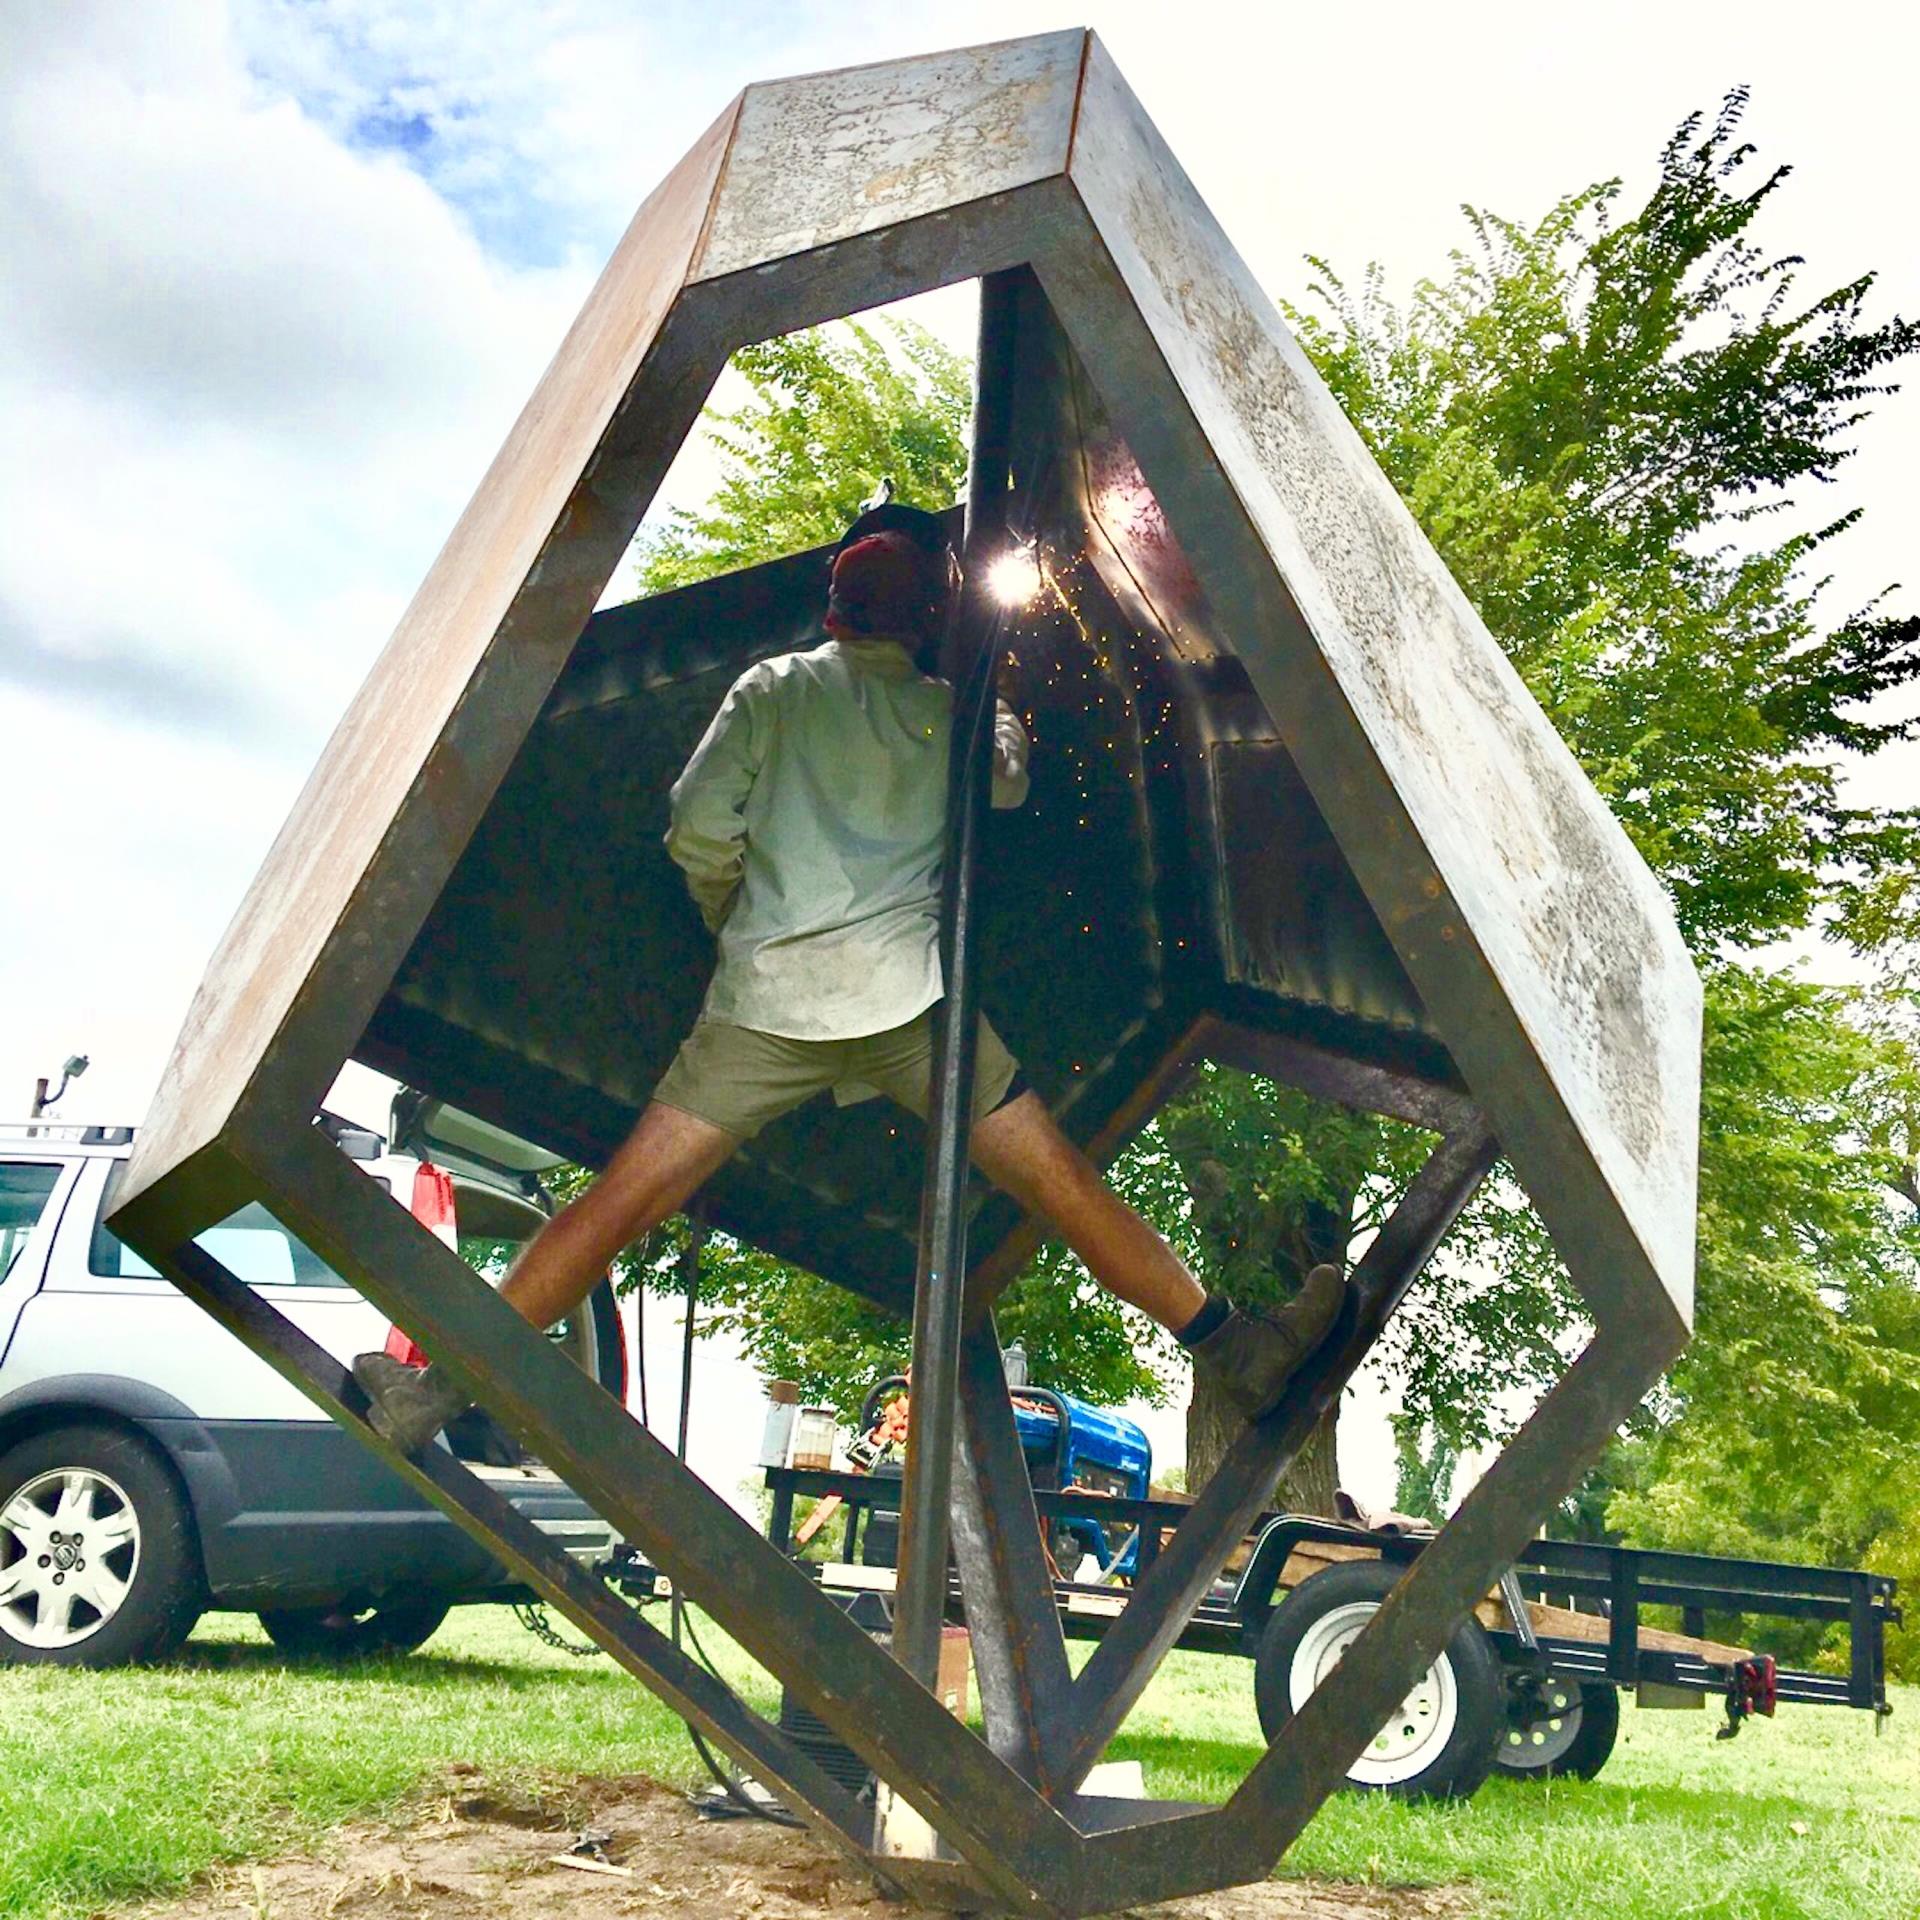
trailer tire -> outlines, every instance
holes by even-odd
[[[1551,1681],[1575,1696],[1565,1712],[1542,1719],[1538,1702],[1516,1695],[1509,1709],[1495,1768],[1516,1779],[1594,1778],[1604,1766],[1616,1743],[1621,1713],[1619,1691],[1611,1684],[1582,1684]]]
[[[1477,1620],[1465,1620],[1387,1725],[1348,1770],[1348,1785],[1409,1800],[1469,1798],[1483,1784],[1494,1764],[1506,1726],[1506,1685],[1496,1654]],[[1255,1661],[1255,1702],[1264,1735],[1270,1743],[1337,1662],[1398,1581],[1399,1565],[1366,1559],[1329,1566],[1295,1587],[1268,1620]]]

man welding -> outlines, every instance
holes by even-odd
[[[672,790],[667,846],[719,948],[701,1015],[606,1170],[525,1246],[500,1292],[533,1326],[545,1329],[575,1308],[621,1250],[682,1207],[748,1138],[799,1103],[830,1089],[841,1102],[881,1093],[924,1118],[930,1093],[933,1008],[942,996],[939,908],[953,694],[934,673],[960,571],[938,517],[891,501],[860,514],[839,544],[831,568],[823,645],[761,661],[738,678]],[[1094,1165],[1060,1130],[988,1021],[979,1021],[970,1151],[990,1181],[1059,1234],[1101,1285],[1169,1330],[1251,1421],[1266,1415],[1339,1316],[1346,1281],[1333,1265],[1315,1266],[1294,1299],[1275,1315],[1250,1312],[1205,1291],[1161,1236],[1107,1187]],[[404,1452],[418,1451],[468,1402],[450,1377],[371,1352],[353,1362],[376,1428]],[[1026,797],[1028,737],[1004,702],[996,713],[992,796],[995,807],[1018,807]]]

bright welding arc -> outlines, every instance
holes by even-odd
[[[1043,587],[1043,577],[1036,545],[1022,542],[992,561],[988,570],[988,588],[995,600],[1008,609],[1022,608],[1031,603]]]

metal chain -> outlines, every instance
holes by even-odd
[[[514,1604],[512,1611],[523,1627],[548,1646],[574,1657],[592,1657],[604,1654],[608,1650],[593,1643],[575,1643],[564,1638],[554,1628],[543,1604],[536,1601]]]

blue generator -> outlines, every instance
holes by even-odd
[[[1016,1428],[1035,1490],[1092,1492],[1127,1499],[1147,1499],[1152,1469],[1151,1444],[1139,1423],[1078,1398],[1023,1383],[1012,1388]],[[1132,1577],[1140,1557],[1137,1533],[1131,1525],[1086,1518],[1047,1520],[1047,1547],[1059,1576],[1071,1580],[1087,1555],[1095,1558],[1103,1576]],[[875,1508],[867,1515],[860,1558],[868,1564],[893,1565],[897,1548],[898,1513]],[[870,1432],[885,1400],[907,1387],[899,1376],[881,1382],[868,1397],[859,1430]],[[888,1459],[875,1466],[876,1479],[898,1478],[899,1461]]]
[[[1071,1396],[1029,1386],[1013,1388],[1015,1422],[1035,1489],[1089,1491],[1129,1499],[1147,1498],[1153,1461],[1148,1437],[1137,1422]],[[1096,1559],[1103,1575],[1132,1576],[1140,1553],[1137,1532],[1132,1526],[1056,1517],[1047,1526],[1049,1551],[1061,1576],[1070,1579],[1087,1554]]]

